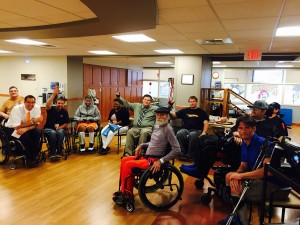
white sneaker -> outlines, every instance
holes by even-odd
[[[80,150],[81,152],[85,151],[85,145],[81,145]]]

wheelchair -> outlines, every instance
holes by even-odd
[[[24,167],[28,167],[26,158],[26,154],[25,147],[21,142],[21,141],[16,138],[13,137],[9,138],[8,137],[5,131],[1,128],[0,131],[0,164],[5,166],[8,162],[10,157],[13,157],[13,160],[9,168],[13,170],[17,168],[17,161],[22,158]],[[45,161],[45,157],[44,153],[40,151],[38,157],[38,162]]]
[[[68,156],[70,153],[71,152],[70,133],[67,127],[65,130],[66,131],[65,133],[64,142],[63,140],[62,156],[64,160],[67,160]],[[46,151],[47,153],[49,158],[50,154],[49,148],[50,150],[50,148],[47,137],[45,135],[43,131],[43,135],[41,144],[45,143],[47,147],[47,150],[42,152],[45,154]],[[57,159],[58,158],[54,158],[53,160]],[[46,161],[46,156],[44,158]]]
[[[99,122],[97,122],[98,128],[99,129],[95,130],[94,143],[94,150],[92,151],[88,151],[80,152],[80,142],[81,144],[80,135],[76,132],[76,128],[78,124],[78,121],[73,118],[70,118],[71,128],[70,138],[72,139],[71,141],[71,145],[74,153],[78,153],[80,154],[87,153],[91,152],[92,153],[99,151],[102,145],[101,131],[103,127],[101,125]],[[86,137],[88,133],[86,131]]]
[[[132,170],[133,174],[129,175],[125,181],[126,183],[129,177],[135,176],[134,186],[138,191],[139,196],[141,200],[144,205],[152,210],[157,211],[163,211],[168,209],[175,205],[181,198],[183,192],[184,186],[184,181],[181,173],[175,166],[168,162],[162,164],[160,170],[156,173],[152,174],[151,166],[145,170],[138,168],[133,168]],[[134,200],[134,196],[130,193],[125,190],[125,202],[123,206],[125,206],[128,212],[133,212],[135,209]]]

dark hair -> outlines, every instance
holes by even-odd
[[[122,99],[121,101],[119,98],[115,98],[113,101],[113,102],[117,102],[122,105],[123,105]]]
[[[66,100],[65,98],[61,96],[62,97],[60,97],[55,100],[55,104],[60,100],[64,102],[65,104]]]
[[[36,98],[32,95],[27,95],[24,100],[26,103],[26,100],[29,98],[33,98],[36,102]]]
[[[9,91],[14,88],[17,90],[19,89],[15,86],[10,86],[9,89]]]
[[[239,117],[236,122],[236,125],[238,128],[241,122],[248,126],[253,127],[251,128],[256,127],[256,123],[253,117],[252,117],[248,115],[244,115],[246,116]]]
[[[198,101],[198,100],[196,96],[190,96],[188,100],[188,101],[192,99],[194,99],[197,103]]]
[[[90,96],[88,95],[84,97],[85,101],[87,99],[93,100],[94,99]]]
[[[149,97],[151,101],[153,101],[152,96],[148,94],[146,94],[141,98],[144,99],[145,97]]]

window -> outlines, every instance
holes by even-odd
[[[270,84],[268,83],[278,84],[282,84],[283,82],[284,73],[283,70],[254,70],[253,73],[252,82],[257,83],[265,83]]]

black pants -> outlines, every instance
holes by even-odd
[[[24,146],[25,148],[25,153],[27,160],[32,161],[36,160],[38,155],[39,154],[41,145],[40,144],[42,132],[41,129],[35,128],[29,131],[28,131],[22,135],[21,135],[19,139]],[[5,128],[5,131],[8,136],[9,137],[10,137],[14,130],[14,128]]]

